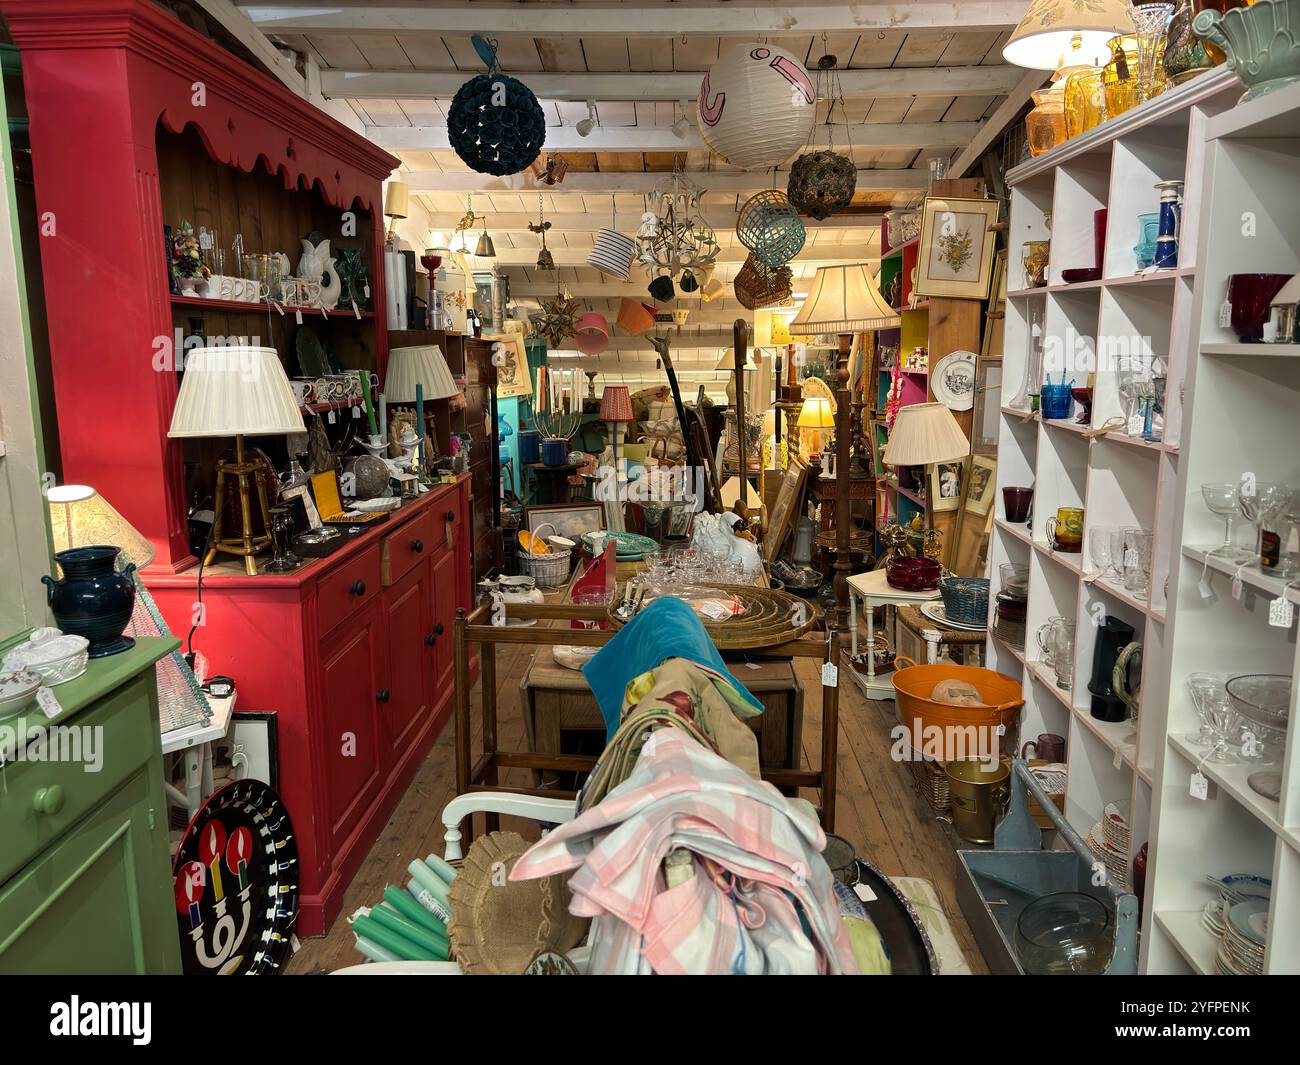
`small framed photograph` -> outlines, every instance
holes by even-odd
[[[493,345],[493,360],[496,365],[497,376],[496,393],[499,399],[532,395],[532,385],[530,381],[524,337],[516,332],[503,335],[488,337]],[[501,347],[501,359],[497,359],[498,343]]]
[[[280,498],[283,504],[290,507],[294,518],[294,527],[296,531],[321,528],[322,521],[308,486],[304,484],[281,491]]]
[[[584,534],[601,531],[606,528],[604,504],[599,502],[580,502],[565,504],[542,504],[526,506],[524,512],[525,528],[530,532],[536,532],[542,525],[554,525],[554,534],[576,541]]]
[[[989,229],[997,220],[999,205],[997,200],[927,197],[924,204],[915,291],[918,295],[984,300],[989,296],[992,279],[996,236]]]
[[[935,513],[958,510],[961,504],[966,473],[967,459],[964,457],[953,461],[934,464],[927,467],[927,494],[929,498],[929,508]]]
[[[994,499],[997,461],[995,456],[977,454],[972,456],[966,492],[966,511],[975,515],[982,516],[987,515]]]

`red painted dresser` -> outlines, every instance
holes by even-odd
[[[317,322],[346,368],[384,371],[388,349],[384,315],[382,184],[398,161],[147,0],[0,0],[23,61],[64,481],[94,485],[155,545],[157,561],[142,575],[176,635],[188,633],[196,613],[196,561],[188,543],[187,498],[206,487],[219,442],[181,442],[166,438],[178,389],[175,369],[160,359],[190,316],[201,314],[209,334],[257,335],[291,358],[296,317],[263,307],[170,294],[162,227],[183,218],[218,229],[224,245],[238,230],[248,250],[298,252],[298,240],[315,230],[359,250],[369,267],[371,299],[360,315],[336,310]],[[288,575],[250,577],[221,564],[204,572],[201,621],[193,641],[214,670],[236,678],[241,709],[277,712],[280,784],[297,834],[302,878],[299,935],[317,934],[337,917],[344,889],[451,710],[451,620],[471,596],[470,483],[463,478],[412,503],[338,552]]]

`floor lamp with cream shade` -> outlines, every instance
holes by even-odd
[[[836,508],[835,587],[839,625],[842,630],[848,623],[848,578],[852,565],[850,554],[850,451],[853,416],[849,368],[853,338],[856,333],[898,327],[902,320],[880,294],[866,264],[824,266],[817,270],[809,296],[789,326],[791,334],[833,333],[839,338],[836,380],[836,467],[838,475]]]
[[[214,501],[215,517],[205,566],[220,552],[242,556],[247,574],[257,575],[255,556],[271,545],[269,503],[258,463],[245,461],[244,436],[287,435],[306,432],[299,405],[275,349],[248,345],[197,349],[187,358],[168,436],[174,438],[235,437],[235,462],[218,461]],[[223,527],[223,506],[232,478],[238,495],[242,529],[232,538]],[[262,516],[264,533],[252,534],[252,509],[256,502]]]

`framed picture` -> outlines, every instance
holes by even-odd
[[[530,532],[536,532],[542,525],[549,524],[554,526],[555,534],[576,541],[585,533],[597,532],[606,529],[604,504],[599,502],[580,502],[564,504],[543,504],[526,506],[524,514],[525,528]]]
[[[976,454],[972,456],[966,492],[966,511],[977,516],[987,515],[994,499],[997,461],[996,456]]]
[[[233,711],[231,729],[225,742],[229,748],[231,763],[231,776],[236,779],[246,779],[262,781],[278,792],[278,742],[276,713],[267,711]]]
[[[927,467],[927,495],[929,499],[928,506],[934,513],[959,510],[961,504],[968,460],[964,457],[953,461],[934,464]]]
[[[919,295],[983,300],[988,297],[992,280],[995,236],[988,228],[997,221],[999,206],[997,200],[927,197],[924,204],[915,291]]]
[[[878,480],[884,480],[889,476],[883,460],[883,456],[888,440],[888,428],[882,419],[870,418],[868,424],[867,442],[869,446],[872,475]]]
[[[784,541],[793,527],[802,502],[808,469],[800,457],[792,454],[769,518],[768,531],[764,544],[764,557],[769,564],[775,560]]]
[[[493,358],[497,371],[496,393],[499,399],[532,395],[532,386],[530,382],[524,337],[516,332],[487,338],[493,342]]]
[[[303,484],[289,489],[282,490],[280,497],[282,503],[290,507],[293,513],[295,530],[318,529],[323,525],[314,501],[307,485]]]
[[[974,409],[971,434],[972,438],[972,450],[975,454],[995,455],[998,449],[999,437],[999,410],[1001,403],[1001,390],[1003,362],[1001,358],[982,358],[978,360],[976,371]]]

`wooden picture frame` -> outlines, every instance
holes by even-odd
[[[923,208],[916,280],[913,291],[919,296],[982,300],[988,298],[992,279],[996,237],[989,227],[997,222],[999,205],[997,200],[951,197],[927,197]]]
[[[962,503],[967,476],[969,455],[952,461],[932,464],[926,468],[926,484],[927,506],[934,514],[960,510]]]
[[[497,370],[497,382],[495,388],[498,398],[532,396],[533,389],[530,378],[524,337],[516,332],[484,338],[493,343],[494,364]],[[497,362],[496,357],[498,353],[497,344],[501,345],[501,360]]]
[[[770,516],[763,548],[765,561],[770,564],[774,561],[785,539],[790,533],[802,499],[809,470],[800,457],[792,454]]]
[[[604,503],[597,502],[576,502],[578,503],[535,504],[524,507],[524,528],[530,532],[535,532],[544,524],[552,524],[555,529],[554,534],[576,541],[584,534],[606,530]]]
[[[985,454],[976,454],[971,456],[969,471],[964,488],[965,498],[964,508],[967,513],[982,516],[986,516],[992,506],[995,495],[997,456]]]

